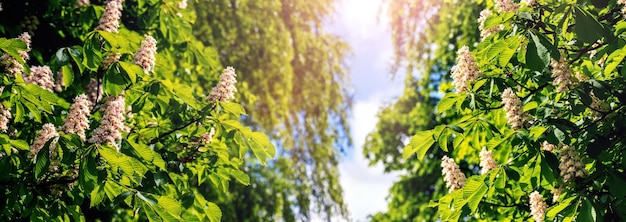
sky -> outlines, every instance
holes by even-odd
[[[394,80],[389,73],[390,62],[393,56],[393,50],[390,32],[385,15],[378,12],[382,0],[340,0],[336,8],[337,14],[332,25],[329,29],[333,33],[341,35],[350,45],[353,51],[353,56],[347,59],[347,63],[350,68],[350,76],[353,89],[354,101],[353,111],[350,122],[355,149],[342,159],[339,166],[340,174],[340,182],[344,190],[344,198],[353,221],[368,221],[367,216],[387,209],[387,203],[386,199],[389,189],[393,183],[398,178],[398,174],[384,174],[382,165],[368,166],[368,162],[364,157],[362,151],[363,144],[368,133],[374,130],[377,122],[376,114],[383,105],[392,102],[401,95],[404,86],[402,75],[397,75]]]

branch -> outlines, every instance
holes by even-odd
[[[193,119],[187,123],[178,127],[172,129],[160,135],[156,138],[152,139],[148,144],[149,145],[155,144],[156,142],[169,135],[177,131],[187,127],[194,123],[196,123],[202,119],[199,117],[194,119]]]
[[[623,108],[623,106],[622,106],[618,108],[613,110],[607,111],[609,112],[602,113],[602,115],[601,117],[594,120],[594,121],[587,125],[583,127],[576,130],[572,131],[572,134],[575,134],[587,129],[588,128],[595,124],[600,122],[604,120],[609,115]]]
[[[46,187],[57,184],[68,184],[76,181],[77,179],[78,181],[78,176],[74,177],[63,177],[59,178],[56,180],[47,181],[36,185],[38,187]]]
[[[523,205],[515,203],[511,205],[506,205],[490,202],[483,200],[479,201],[482,203],[488,204],[493,206],[502,207],[514,207],[523,206]]]
[[[541,90],[547,86],[549,85],[549,81],[548,83],[543,83],[545,84],[541,85],[534,89],[530,90],[528,91],[530,91],[527,95],[522,98],[521,99],[521,100],[525,100],[526,99],[537,92]]]

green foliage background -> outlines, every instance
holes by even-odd
[[[269,135],[279,148],[277,159],[270,166],[262,167],[256,164],[248,164],[247,169],[254,174],[251,187],[233,184],[232,190],[220,205],[230,212],[228,220],[237,221],[246,220],[263,221],[269,218],[291,220],[307,220],[312,212],[327,217],[334,215],[347,216],[346,206],[342,198],[342,189],[339,183],[337,166],[340,154],[351,145],[347,120],[351,107],[348,92],[347,68],[343,62],[349,51],[347,43],[323,29],[322,25],[327,24],[334,12],[335,0],[315,1],[293,0],[243,1],[213,0],[198,2],[195,6],[197,17],[194,34],[203,42],[218,49],[219,59],[224,64],[240,64],[238,69],[243,73],[240,100],[251,116],[244,121]]]
[[[624,220],[624,193],[617,188],[625,186],[624,173],[624,86],[623,53],[624,45],[622,6],[615,1],[539,1],[531,7],[520,4],[520,8],[514,12],[495,13],[496,8],[493,1],[407,1],[387,1],[393,33],[398,64],[408,64],[407,84],[404,95],[396,102],[380,112],[377,130],[369,135],[363,152],[373,163],[382,162],[388,171],[405,169],[407,174],[392,186],[388,211],[373,215],[373,221],[490,220],[531,220],[528,195],[535,190],[542,194],[549,207],[544,219],[591,221],[600,220]],[[453,91],[448,73],[455,63],[456,51],[463,45],[469,46],[483,75],[470,84],[470,91],[463,93]],[[559,171],[559,154],[540,150],[540,144],[545,141],[554,144],[564,144],[574,148],[581,157],[589,176],[570,182],[563,181]],[[521,130],[513,130],[507,123],[501,103],[501,92],[508,87],[512,88],[522,100],[524,112],[533,117]],[[564,92],[557,92],[552,76],[551,59],[558,60],[562,55],[575,72],[587,76]],[[462,189],[449,193],[441,177],[440,159],[444,154],[453,157],[469,180]],[[479,175],[479,151],[484,147],[492,151],[499,167],[486,174]],[[502,30],[483,39],[479,36],[477,19],[482,9],[491,9],[492,14],[485,23],[485,28],[503,25]],[[605,110],[592,108],[590,91],[611,108]],[[561,187],[565,188],[560,198],[553,202],[551,191]]]
[[[2,72],[2,105],[13,110],[8,133],[0,134],[2,148],[0,186],[2,219],[55,220],[184,220],[188,221],[261,220],[272,217],[290,220],[307,218],[311,202],[317,211],[345,213],[336,172],[329,174],[319,169],[336,167],[337,150],[328,145],[350,144],[339,136],[345,132],[346,99],[342,60],[346,45],[334,37],[314,34],[288,38],[274,32],[262,39],[277,39],[281,41],[265,48],[270,53],[286,52],[282,59],[269,62],[270,66],[260,67],[250,58],[232,52],[251,53],[245,49],[259,47],[261,39],[252,33],[241,33],[240,50],[220,45],[206,46],[217,37],[206,37],[192,31],[195,22],[210,20],[212,24],[224,26],[226,31],[244,30],[235,19],[216,19],[206,13],[197,15],[193,7],[179,8],[176,1],[139,0],[125,1],[119,33],[93,32],[104,9],[102,1],[94,1],[86,7],[75,7],[75,1],[50,0],[46,4],[20,1],[3,1],[3,18],[0,24],[0,50],[14,56],[26,46],[12,39],[26,30],[32,33],[33,51],[27,65],[49,65],[55,72],[62,68],[64,85],[62,92],[52,93]],[[105,97],[124,94],[133,115],[126,123],[131,129],[120,142],[120,153],[108,145],[99,146],[83,142],[75,135],[61,133],[57,147],[45,147],[35,159],[27,158],[29,147],[44,123],[62,124],[72,99],[83,92],[90,78],[101,79]],[[240,78],[239,95],[243,105],[227,102],[213,103],[204,99],[222,72],[222,64],[234,65]],[[157,65],[154,72],[146,73],[131,61],[145,33],[154,36],[158,43]],[[254,188],[271,187],[270,195],[284,195],[281,197],[245,199],[229,193],[232,184],[250,185]],[[268,207],[265,215],[258,210],[242,215],[227,207],[233,200],[246,200],[245,204]],[[111,53],[122,53],[121,60],[108,68],[101,67],[101,60]],[[94,110],[88,135],[98,125],[103,111]],[[317,88],[293,89],[300,81],[319,81]],[[216,132],[212,143],[204,144],[198,140],[213,127]],[[285,157],[269,164],[270,170],[262,169],[277,152],[271,140]],[[310,20],[289,23],[311,32],[318,28],[305,26]],[[286,40],[302,45],[291,50],[280,48]],[[50,149],[56,149],[60,155],[57,160],[46,155]],[[61,174],[49,172],[50,164],[58,164]],[[226,36],[217,36],[222,44],[233,41]],[[268,200],[284,201],[279,205],[265,204]],[[335,54],[319,54],[331,47]],[[250,129],[269,131],[270,137]],[[319,59],[317,63],[305,62],[312,58]],[[274,174],[287,171],[287,176]],[[292,82],[279,82],[283,80],[296,79]],[[313,18],[321,20],[326,14]],[[197,5],[208,5],[204,0]],[[282,64],[287,71],[277,68]],[[292,61],[297,54],[299,61]],[[303,122],[311,122],[307,128]]]

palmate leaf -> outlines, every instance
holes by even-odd
[[[49,145],[52,140],[49,140],[39,152],[37,153],[35,167],[35,177],[37,180],[41,177],[42,173],[47,172],[49,165]]]
[[[237,103],[227,102],[220,102],[219,105],[226,111],[233,114],[238,116],[243,115],[247,115],[245,110],[242,105],[241,105]]]
[[[133,150],[140,158],[144,160],[145,163],[152,164],[155,166],[159,167],[160,169],[165,170],[166,164],[160,154],[151,149],[146,145],[141,143],[135,143],[129,140],[125,140],[126,144],[127,142]]]
[[[150,221],[182,221],[180,214],[176,214],[177,209],[180,209],[180,203],[175,201],[170,198],[165,197],[141,192],[137,192],[136,196],[142,201],[143,209],[144,212],[148,217]],[[171,206],[165,206],[165,204],[171,204]]]
[[[466,183],[463,187],[462,190],[463,195],[463,199],[467,201],[467,205],[470,207],[471,213],[475,213],[480,202],[487,192],[488,188],[484,181],[486,174],[480,176],[473,176],[468,179]]]
[[[207,206],[204,209],[205,214],[206,214],[209,219],[210,222],[217,222],[221,221],[222,213],[218,205],[214,203],[210,202],[207,202]]]
[[[601,38],[607,36],[607,32],[602,25],[596,18],[587,11],[577,6],[573,8],[576,22],[574,28],[574,30],[580,40],[586,43],[592,43]]]
[[[24,61],[20,55],[18,51],[18,50],[22,50],[25,51],[26,49],[26,43],[18,39],[12,39],[0,38],[0,50],[8,54],[19,62],[19,63],[24,64]]]
[[[261,164],[262,165],[266,165],[268,160],[276,155],[276,150],[273,144],[269,140],[269,139],[265,134],[258,132],[251,132],[246,136],[248,145],[252,151],[254,155]]]
[[[403,151],[403,159],[407,159],[416,152],[418,160],[422,160],[426,154],[428,150],[432,147],[435,141],[433,132],[431,129],[426,131],[421,131],[417,133],[412,137],[410,141],[405,147]]]
[[[546,213],[546,217],[547,221],[552,221],[559,214],[561,218],[564,217],[571,216],[574,212],[572,211],[573,205],[572,201],[580,199],[576,196],[573,196],[559,201],[558,204],[551,207],[547,209]]]
[[[101,156],[107,161],[114,171],[121,169],[122,171],[120,175],[124,176],[131,180],[136,184],[140,184],[139,177],[143,178],[148,168],[136,159],[118,152],[113,148],[107,145],[101,145],[98,150]]]
[[[187,86],[180,84],[175,83],[168,80],[161,80],[160,83],[176,96],[193,108],[196,109],[200,109],[200,105],[197,103],[197,99],[194,96],[192,89]]]

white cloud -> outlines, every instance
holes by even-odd
[[[352,135],[355,143],[356,151],[342,162],[339,168],[341,177],[340,182],[344,190],[344,199],[348,205],[348,209],[351,214],[351,218],[355,221],[367,221],[367,216],[387,209],[387,202],[385,199],[388,194],[389,189],[398,176],[398,173],[389,174],[385,174],[382,164],[377,164],[373,166],[369,166],[368,160],[366,160],[361,151],[367,134],[374,130],[377,122],[376,114],[384,103],[393,97],[399,95],[402,85],[388,84],[385,91],[380,91],[373,95],[364,101],[357,101],[354,107],[351,123]]]
[[[339,15],[339,30],[347,37],[349,42],[356,43],[362,43],[368,40],[375,39],[381,36],[387,36],[388,34],[387,30],[388,22],[386,15],[379,13],[382,2],[382,0],[341,0],[337,6],[337,11]]]
[[[371,166],[362,154],[362,150],[367,134],[374,130],[377,122],[376,114],[385,103],[400,95],[404,87],[402,77],[391,80],[388,71],[389,63],[393,55],[393,47],[391,41],[391,34],[389,30],[387,16],[378,12],[383,0],[341,0],[337,6],[338,20],[328,29],[332,32],[340,35],[349,43],[355,54],[348,62],[351,67],[350,75],[355,89],[355,100],[352,116],[350,120],[352,137],[355,149],[341,161],[339,166],[340,176],[340,183],[344,190],[344,198],[353,221],[368,221],[367,216],[387,209],[387,203],[385,199],[391,186],[400,173],[385,174],[381,164]],[[326,221],[322,218],[314,216],[311,221]],[[331,218],[331,221],[342,221],[337,218]]]

